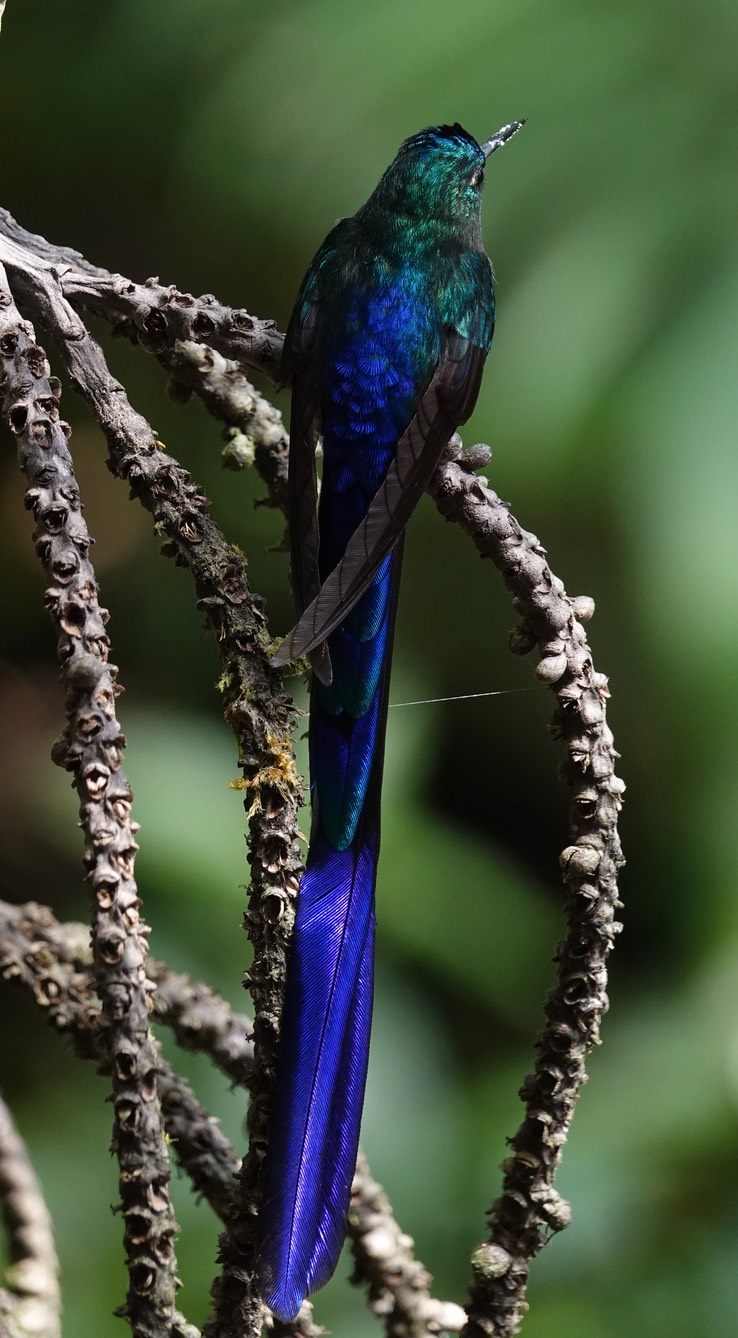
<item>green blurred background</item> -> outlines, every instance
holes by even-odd
[[[736,65],[738,13],[734,0],[558,0],[377,0],[365,5],[299,0],[268,6],[243,0],[9,0],[0,38],[1,201],[24,225],[139,280],[150,274],[285,323],[305,265],[332,222],[362,203],[403,138],[428,123],[457,119],[481,139],[523,114],[530,123],[488,172],[484,231],[498,271],[498,328],[481,398],[465,439],[492,443],[491,483],[542,541],[570,593],[596,597],[591,636],[597,667],[612,677],[611,721],[629,791],[623,820],[625,928],[612,963],[611,1006],[559,1178],[575,1219],[533,1267],[527,1338],[619,1338],[622,1334],[729,1335],[738,1315],[738,902],[735,866],[736,451]],[[556,750],[545,733],[552,702],[505,646],[513,613],[495,574],[426,499],[411,523],[393,685],[394,701],[501,689],[512,695],[391,712],[379,892],[378,1008],[364,1130],[365,1149],[443,1294],[462,1300],[468,1265],[519,1109],[515,1091],[529,1066],[562,914],[556,855],[567,837]],[[187,576],[160,559],[148,518],[105,471],[103,441],[70,389],[64,395],[116,660],[127,692],[120,705],[142,839],[138,871],[155,954],[215,985],[238,1007],[248,946],[239,926],[247,874],[233,744],[220,716],[215,648],[202,634]],[[0,542],[5,591],[0,668],[2,895],[51,901],[60,917],[86,918],[74,795],[47,757],[63,717],[53,650],[14,457],[4,442]],[[2,989],[2,1083],[42,1174],[57,1227],[69,1334],[116,1335],[124,1281],[104,1082],[69,1056],[23,997]],[[173,451],[207,488],[218,523],[247,551],[254,586],[266,594],[274,634],[287,630],[291,611],[279,516],[254,506],[260,482],[221,470],[219,430],[198,404],[171,406],[158,364],[103,332],[113,368]],[[202,1322],[217,1236],[213,1215],[176,1179],[183,1310]],[[240,1148],[244,1100],[202,1061],[180,1062]],[[361,1297],[336,1280],[318,1303],[318,1317],[338,1333],[372,1334]]]

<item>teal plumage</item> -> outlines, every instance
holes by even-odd
[[[282,375],[293,386],[289,488],[292,571],[299,622],[273,659],[279,665],[308,654],[313,667],[309,744],[313,816],[309,854],[300,890],[288,980],[270,1141],[263,1169],[257,1269],[263,1298],[284,1321],[294,1316],[306,1294],[328,1280],[340,1251],[357,1148],[366,1074],[372,1003],[374,904],[386,711],[404,528],[450,437],[474,407],[494,325],[492,272],[481,238],[481,187],[486,159],[523,124],[517,121],[481,146],[458,125],[431,127],[408,139],[364,206],[332,230],[307,271],[286,336]],[[318,504],[314,446],[322,436],[324,466]]]

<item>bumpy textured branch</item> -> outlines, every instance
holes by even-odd
[[[74,307],[89,310],[112,322],[114,331],[153,353],[171,374],[169,389],[173,398],[180,400],[195,392],[214,416],[226,423],[224,462],[236,470],[252,463],[268,487],[268,504],[286,511],[287,458],[289,442],[279,412],[250,384],[242,368],[249,367],[276,378],[283,340],[273,321],[261,321],[242,310],[225,307],[211,295],[196,298],[151,278],[141,285],[94,265],[70,248],[57,247],[22,228],[6,210],[0,209],[1,256],[12,278],[23,277],[30,263],[57,280],[61,291]]]
[[[173,349],[163,348],[158,355],[159,361],[172,372],[168,388],[171,397],[179,402],[194,391],[212,415],[226,424],[224,435],[226,442],[222,455],[224,465],[234,471],[253,465],[269,490],[265,504],[287,513],[287,476],[289,441],[280,413],[250,383],[238,362],[202,344],[178,341]]]
[[[209,986],[200,982],[193,983],[187,976],[171,971],[164,962],[148,961],[148,976],[156,982],[155,1017],[170,1027],[182,1048],[195,1052],[207,1053],[221,1070],[238,1086],[246,1086],[253,1061],[253,1026],[250,1018],[231,1009],[229,1004]]]
[[[591,598],[569,599],[560,580],[552,573],[539,540],[523,529],[483,479],[468,472],[487,463],[489,449],[476,446],[456,463],[452,458],[439,467],[429,489],[443,515],[461,525],[483,556],[491,559],[500,572],[524,621],[511,635],[511,650],[522,655],[537,647],[541,657],[535,673],[558,696],[552,731],[567,750],[562,774],[570,797],[570,843],[560,855],[567,895],[567,934],[557,951],[558,983],[546,1000],[546,1025],[538,1040],[535,1070],[521,1088],[526,1117],[511,1141],[512,1154],[504,1164],[503,1192],[490,1212],[490,1240],[474,1253],[474,1277],[463,1338],[518,1334],[527,1305],[525,1297],[529,1263],[553,1233],[568,1225],[571,1210],[552,1185],[585,1077],[585,1057],[599,1039],[600,1020],[608,1005],[606,961],[617,932],[617,873],[623,862],[616,824],[625,786],[614,773],[616,755],[605,711],[608,689],[606,677],[595,672],[583,624],[595,610]],[[460,455],[458,438],[449,453]]]
[[[28,960],[37,964],[33,982],[24,980],[33,990],[37,1003],[43,1008],[56,998],[56,965],[71,968],[73,973],[65,978],[65,993],[69,993],[76,1007],[75,1030],[94,1032],[99,1023],[99,1008],[91,972],[92,958],[87,927],[73,922],[59,923],[48,907],[34,903],[16,905],[0,900],[0,974],[9,979],[15,978],[18,966],[17,948],[27,940]],[[226,1001],[206,983],[193,981],[187,976],[170,970],[164,962],[148,958],[145,964],[147,976],[156,986],[153,1001],[153,1020],[171,1028],[181,1048],[210,1055],[218,1068],[242,1087],[253,1059],[252,1022],[247,1015],[234,1012]],[[64,1030],[64,1012],[54,1021],[59,1030]],[[82,1021],[86,1009],[90,1012],[88,1024]]]
[[[75,306],[91,310],[113,322],[120,332],[154,353],[173,349],[177,340],[204,343],[241,364],[275,377],[281,354],[282,338],[273,321],[257,319],[244,310],[226,307],[210,294],[197,298],[161,284],[154,277],[142,285],[92,264],[72,249],[54,245],[22,228],[5,209],[0,209],[0,231],[6,243],[2,259],[12,276],[26,270],[28,255],[35,257],[37,268],[42,267],[59,279],[64,296]]]
[[[51,1219],[25,1145],[4,1102],[0,1097],[0,1212],[7,1234],[7,1253],[10,1263],[5,1275],[8,1291],[0,1290],[0,1333],[15,1338],[33,1334],[38,1338],[59,1338],[61,1302],[58,1281],[58,1263],[53,1239]]]
[[[97,1060],[103,1073],[110,1070],[103,1044],[100,1003],[95,992],[89,934],[81,924],[59,924],[47,907],[31,903],[16,906],[0,901],[0,977],[25,988],[43,1009],[50,1024],[60,1035],[68,1037],[80,1058]],[[229,1143],[216,1122],[199,1102],[184,1079],[160,1058],[157,1085],[166,1132],[179,1163],[191,1179],[195,1189],[204,1196],[221,1219],[227,1217],[239,1163]],[[183,1026],[181,1015],[188,1012],[186,1000],[191,997],[191,1035],[200,1034],[207,1050],[216,1028],[211,1015],[216,1010],[228,1014],[227,1005],[214,994],[207,1011],[211,1025],[199,1031],[195,1020],[199,1014],[199,993],[212,994],[204,987],[192,986],[184,977],[172,976],[172,993],[176,999],[174,1007],[156,996],[154,1017],[171,1025],[178,1036]],[[230,1014],[216,1047],[233,1065],[235,1045],[223,1043],[234,1032],[237,1015]],[[156,979],[165,982],[170,979],[162,963],[155,963]]]
[[[15,982],[33,994],[57,1032],[69,1037],[78,1056],[100,1060],[99,1007],[91,972],[92,958],[85,925],[57,922],[49,908],[33,903],[15,906],[0,900],[0,978]],[[365,1158],[360,1154],[353,1188],[348,1232],[355,1264],[354,1281],[367,1285],[371,1310],[384,1321],[389,1338],[424,1338],[461,1329],[465,1318],[462,1308],[429,1296],[430,1276],[413,1255],[411,1239],[396,1225],[386,1194],[372,1177]],[[220,1069],[241,1086],[252,1059],[249,1018],[234,1012],[210,987],[169,970],[164,963],[148,960],[146,970],[157,986],[154,1002],[154,1019],[171,1028],[182,1047],[209,1054]],[[227,1219],[238,1161],[216,1123],[197,1102],[185,1081],[162,1061],[157,1080],[166,1130],[179,1163],[219,1216]],[[284,1333],[307,1333],[304,1315],[297,1330],[285,1326]]]
[[[198,299],[151,279],[141,285],[94,265],[70,248],[56,246],[22,228],[5,209],[0,209],[0,256],[12,278],[22,282],[30,269],[58,282],[59,289],[75,308],[88,309],[113,323],[114,330],[153,353],[170,373],[170,392],[176,400],[194,391],[213,414],[227,426],[224,462],[236,470],[252,462],[267,486],[269,504],[286,511],[288,438],[278,411],[254,389],[243,372],[244,365],[276,378],[283,339],[271,321],[260,321],[244,311],[221,306],[210,294]]]
[[[254,960],[249,976],[257,1013],[254,1037],[257,1059],[250,1071],[249,1152],[242,1165],[241,1186],[226,1233],[221,1240],[222,1277],[215,1284],[217,1314],[214,1331],[221,1338],[242,1338],[260,1333],[265,1312],[247,1265],[252,1251],[258,1168],[266,1146],[270,1094],[275,1067],[286,957],[300,870],[297,817],[302,794],[290,743],[293,708],[269,662],[261,603],[249,590],[242,556],[228,545],[206,513],[207,501],[186,472],[164,452],[148,424],[129,404],[121,386],[111,377],[102,353],[62,295],[51,266],[25,255],[19,263],[16,245],[2,241],[0,255],[10,255],[14,283],[31,312],[60,343],[69,378],[90,405],[107,438],[111,470],[127,482],[168,538],[163,550],[191,572],[208,625],[217,637],[224,670],[221,681],[226,703],[225,716],[237,737],[249,818],[252,880],[246,924],[254,947]]]
[[[491,1241],[476,1252],[467,1334],[515,1334],[525,1310],[528,1265],[552,1231],[567,1225],[568,1208],[553,1190],[553,1179],[584,1075],[584,1057],[598,1036],[599,1020],[606,1006],[606,961],[617,926],[616,874],[622,861],[615,823],[624,787],[614,775],[612,738],[605,720],[606,679],[595,673],[581,622],[593,612],[590,600],[571,601],[548,567],[540,543],[522,529],[482,480],[472,475],[490,459],[487,447],[475,447],[462,455],[458,438],[428,487],[442,514],[460,524],[501,572],[525,620],[510,642],[516,654],[538,647],[541,658],[537,673],[559,695],[554,730],[568,747],[564,774],[571,796],[572,845],[563,852],[562,865],[569,895],[567,936],[559,951],[559,984],[547,1001],[547,1026],[538,1044],[538,1064],[520,1092],[527,1106],[526,1120],[512,1140],[513,1156],[506,1162],[503,1194],[493,1208]],[[196,301],[155,284],[134,285],[96,269],[77,256],[29,235],[0,210],[0,235],[33,254],[20,257],[20,273],[36,257],[50,270],[59,270],[67,297],[113,320],[123,320],[123,332],[157,353],[179,383],[194,388],[225,423],[241,423],[237,385],[215,360],[185,352],[181,343],[180,308],[189,311],[187,338],[197,343],[206,337],[197,316],[210,307],[210,298]],[[218,305],[214,339],[220,354],[275,375],[280,336],[254,322],[255,337],[247,348]],[[256,460],[276,505],[284,495],[285,456],[281,445]]]
[[[381,1187],[372,1177],[364,1155],[359,1153],[348,1218],[348,1233],[355,1265],[353,1282],[367,1284],[370,1310],[383,1320],[388,1338],[432,1338],[440,1333],[455,1333],[462,1329],[467,1315],[460,1306],[430,1297],[431,1277],[413,1254],[413,1240],[401,1231],[394,1218],[389,1200]]]
[[[104,1018],[103,1036],[112,1079],[114,1119],[113,1147],[118,1157],[129,1283],[125,1309],[135,1333],[154,1336],[172,1334],[175,1324],[176,1263],[173,1246],[175,1223],[168,1189],[169,1167],[156,1092],[158,1051],[148,1025],[150,987],[145,977],[146,933],[133,874],[136,824],[131,819],[131,792],[122,764],[123,737],[115,714],[116,669],[108,663],[107,613],[98,604],[95,576],[89,557],[90,538],[84,521],[67,441],[69,429],[59,416],[60,383],[51,377],[43,350],[36,343],[32,327],[19,316],[2,271],[0,275],[0,349],[6,422],[16,439],[20,466],[29,484],[25,502],[36,518],[35,546],[49,584],[45,601],[58,636],[57,650],[66,694],[67,725],[53,752],[54,760],[71,772],[80,801],[80,819],[85,838],[85,864],[91,891],[93,949],[96,983]]]
[[[198,1099],[185,1079],[163,1061],[157,1080],[158,1089],[166,1131],[179,1164],[189,1177],[195,1190],[207,1201],[214,1212],[224,1223],[230,1214],[240,1166],[240,1162],[230,1142],[223,1133],[216,1118],[209,1113]]]

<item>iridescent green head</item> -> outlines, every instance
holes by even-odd
[[[370,198],[356,216],[365,220],[376,214],[401,216],[410,226],[420,224],[435,225],[442,231],[450,227],[458,234],[459,229],[479,235],[481,194],[486,159],[523,125],[525,121],[517,121],[504,127],[491,139],[480,145],[460,124],[428,127],[406,140]]]

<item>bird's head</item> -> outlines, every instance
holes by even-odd
[[[358,216],[386,212],[406,219],[412,224],[423,223],[478,233],[485,164],[490,155],[520,129],[525,121],[517,121],[504,127],[491,139],[480,144],[458,124],[428,127],[406,140]]]

